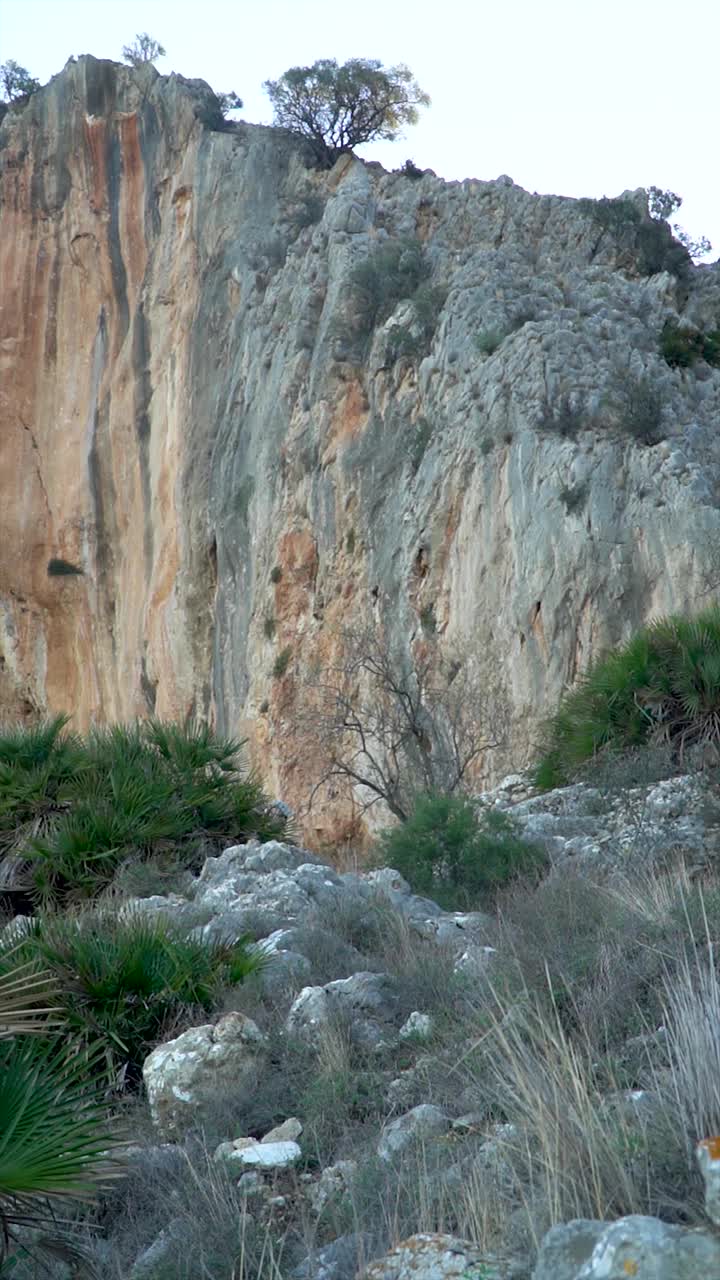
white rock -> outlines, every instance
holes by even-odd
[[[238,1151],[231,1158],[233,1162],[244,1168],[275,1169],[290,1167],[300,1159],[302,1154],[300,1146],[295,1141],[268,1142],[255,1143]]]
[[[434,1028],[434,1020],[429,1014],[417,1011],[410,1014],[398,1033],[399,1037],[404,1040],[412,1039],[427,1040],[432,1036]]]

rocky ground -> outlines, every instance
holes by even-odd
[[[518,885],[469,912],[451,912],[420,896],[391,868],[339,871],[306,850],[279,842],[233,846],[159,895],[149,883],[119,904],[122,912],[166,913],[200,938],[250,934],[267,958],[262,975],[231,991],[212,1021],[186,1027],[151,1052],[143,1068],[145,1098],[128,1106],[132,1136],[126,1177],[95,1213],[91,1246],[105,1275],[131,1280],[205,1277],[280,1280],[614,1280],[634,1275],[673,1280],[720,1277],[720,1144],[700,1128],[709,1111],[702,1072],[716,1076],[718,1039],[687,1041],[688,1014],[677,992],[714,994],[702,982],[720,914],[720,892],[713,868],[720,815],[715,780],[702,771],[649,782],[626,771],[623,787],[604,777],[539,796],[517,775],[480,799],[511,811],[526,837],[544,843],[551,869],[541,883]]]

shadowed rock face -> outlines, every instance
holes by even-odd
[[[508,747],[485,765],[487,777],[525,762],[537,722],[594,652],[623,638],[654,614],[706,604],[720,575],[720,370],[671,370],[657,353],[664,319],[681,313],[706,330],[720,325],[720,269],[687,267],[684,278],[642,275],[632,254],[569,199],[531,196],[506,180],[446,184],[430,174],[415,182],[344,156],[329,175],[311,170],[302,145],[279,130],[243,125],[212,131],[212,95],[205,84],[86,58],[74,62],[0,126],[0,398],[0,715],[71,709],[78,724],[148,714],[213,716],[221,729],[246,735],[269,786],[295,805],[307,796],[315,764],[294,730],[299,688],[339,653],[338,628],[374,617],[406,649],[464,650],[490,681],[504,680],[512,703]],[[414,359],[393,356],[393,333],[418,337],[407,300],[367,336],[351,274],[378,244],[412,236],[422,242],[432,271],[434,335],[417,340]],[[627,435],[616,368],[650,376],[662,397],[664,442],[651,447]],[[545,402],[567,396],[586,406],[574,439],[537,426]],[[492,329],[508,333],[491,355],[480,351],[476,337]],[[310,826],[314,837],[337,821],[341,805]],[[290,648],[286,674],[272,678],[273,658]]]

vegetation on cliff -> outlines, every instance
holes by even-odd
[[[627,644],[597,660],[566,695],[548,727],[546,744],[535,775],[539,786],[552,787],[566,783],[579,768],[601,752],[621,751],[658,743],[669,743],[681,763],[689,748],[699,746],[716,752],[720,742],[720,607],[714,605],[692,618],[673,616],[658,620],[641,629]]]

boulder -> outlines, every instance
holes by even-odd
[[[265,1050],[266,1038],[251,1019],[238,1012],[230,1012],[215,1023],[192,1028],[153,1050],[143,1064],[143,1077],[154,1124],[161,1134],[172,1135],[202,1120],[203,1111],[212,1105],[219,1091],[229,1090],[255,1071],[258,1057]]]
[[[556,1226],[545,1236],[531,1280],[624,1280],[635,1275],[640,1280],[691,1280],[713,1280],[720,1275],[720,1237],[703,1230],[692,1230],[642,1215],[631,1215],[609,1224],[596,1221],[578,1220]]]
[[[422,1104],[390,1122],[384,1128],[377,1146],[378,1157],[389,1162],[410,1146],[425,1139],[431,1138],[447,1132],[451,1127],[451,1119],[442,1109],[431,1104]]]
[[[355,1280],[359,1266],[364,1258],[372,1252],[372,1240],[366,1233],[351,1233],[340,1237],[324,1247],[314,1251],[290,1273],[290,1280]]]
[[[244,1172],[249,1169],[260,1171],[274,1171],[291,1167],[301,1158],[301,1148],[295,1141],[259,1142],[248,1140],[236,1140],[236,1143],[221,1143],[215,1153],[215,1159],[232,1172]]]
[[[350,977],[332,982],[322,987],[307,987],[302,990],[291,1007],[286,1022],[286,1030],[291,1034],[309,1039],[315,1036],[319,1028],[328,1024],[335,1018],[341,1018],[356,1042],[372,1046],[381,1042],[396,1025],[399,1004],[395,981],[386,973],[360,972]]]

